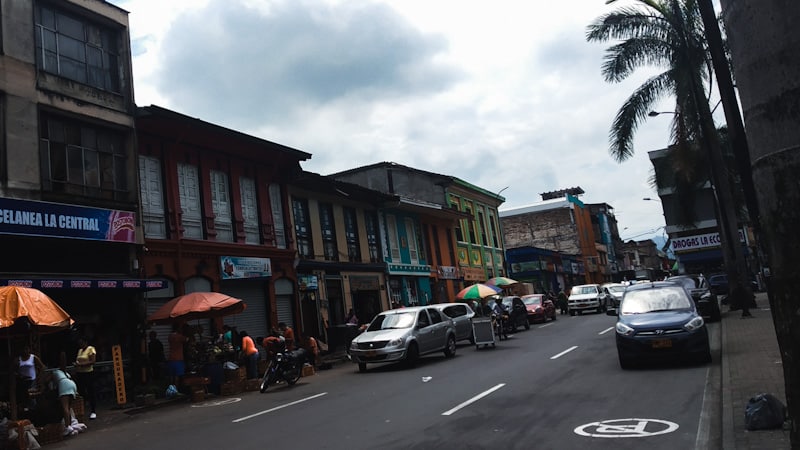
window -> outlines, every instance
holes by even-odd
[[[179,195],[181,211],[181,225],[183,228],[183,237],[194,239],[202,239],[203,235],[201,211],[201,206],[197,166],[184,163],[178,163],[177,167],[179,187]]]
[[[287,249],[286,235],[282,205],[282,201],[280,185],[276,184],[270,184],[268,188],[270,197],[270,201],[272,213],[275,241],[277,248],[283,249]]]
[[[161,173],[160,161],[157,157],[143,156],[139,156],[140,193],[142,208],[142,219],[145,237],[150,238],[162,239],[166,238],[166,230],[163,189]]]
[[[438,311],[437,310],[433,308],[428,308],[427,311],[433,324],[441,323],[442,322],[442,318]]]
[[[120,92],[119,66],[119,47],[117,41],[119,31],[97,25],[77,16],[73,16],[47,6],[39,6],[36,10],[36,30],[35,34],[37,63],[39,70],[54,74],[107,91]]]
[[[480,234],[481,240],[481,244],[484,246],[488,246],[487,228],[483,211],[483,208],[478,208],[478,221],[477,226]]]
[[[412,219],[406,217],[405,222],[405,228],[408,244],[408,248],[410,260],[411,264],[415,264],[419,263],[418,244],[417,236],[416,232],[416,228]]]
[[[496,225],[496,221],[494,215],[490,214],[489,217],[490,222],[492,243],[494,248],[498,248],[500,247],[498,241],[498,230]]]
[[[308,206],[306,199],[292,198],[292,205],[295,227],[295,234],[297,250],[301,258],[313,258],[314,255],[311,232],[309,221]]]
[[[244,177],[239,177],[240,187],[243,223],[243,227],[245,234],[245,244],[259,244],[260,242],[257,201],[256,196],[255,182],[252,178]]]
[[[370,262],[380,262],[380,248],[378,244],[379,241],[378,224],[377,218],[373,212],[365,212],[365,224]]]
[[[127,157],[122,133],[72,120],[64,119],[44,114],[41,118],[40,129],[40,151],[41,173],[43,188],[55,192],[60,192],[89,197],[117,200],[125,199],[128,185],[126,171]]]
[[[214,215],[214,222],[216,233],[216,240],[226,242],[233,242],[233,231],[231,209],[229,192],[228,177],[226,173],[215,170],[210,171],[211,186],[212,208]]]
[[[361,260],[359,240],[358,231],[357,218],[355,209],[347,207],[343,209],[348,258],[349,262],[360,262]]]
[[[334,222],[332,205],[328,203],[320,203],[319,208],[320,222],[323,245],[324,259],[328,261],[339,261]]]
[[[396,224],[396,220],[394,215],[386,215],[386,220],[387,236],[389,243],[390,255],[391,261],[399,262],[401,257],[400,256],[399,242],[397,232]]]

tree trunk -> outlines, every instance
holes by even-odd
[[[800,216],[800,185],[797,180],[800,169],[800,53],[800,11],[795,0],[761,0],[757,2],[742,0],[721,0],[724,18],[747,128],[747,136],[753,164],[753,176],[761,217],[761,227],[770,266],[769,290],[770,304],[783,365],[787,405],[791,423],[790,434],[792,448],[800,448],[800,364],[796,361],[800,355],[800,316],[797,312],[800,287]]]

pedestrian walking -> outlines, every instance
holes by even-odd
[[[563,290],[560,290],[557,296],[557,304],[560,311],[560,314],[564,315],[568,313],[568,299],[566,295]]]
[[[75,380],[79,391],[84,400],[89,402],[90,410],[89,419],[93,420],[97,418],[96,411],[95,374],[94,367],[97,353],[95,348],[89,345],[87,338],[82,337],[77,340],[79,348],[75,362],[73,363],[75,367]]]

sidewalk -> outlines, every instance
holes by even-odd
[[[782,450],[790,448],[789,433],[786,424],[783,430],[769,430],[747,431],[745,425],[745,409],[750,398],[760,393],[772,394],[786,404],[783,370],[772,318],[766,293],[757,293],[755,298],[759,309],[751,310],[754,318],[742,319],[740,311],[722,312],[722,443],[725,450],[737,449]]]

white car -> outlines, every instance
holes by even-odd
[[[618,308],[621,302],[624,293],[627,286],[621,283],[606,283],[602,285],[604,292],[612,302],[609,306],[614,306],[612,307]]]
[[[568,307],[570,315],[581,314],[585,311],[590,310],[594,310],[599,313],[603,312],[607,309],[608,297],[599,284],[588,284],[584,285],[579,285],[572,287],[570,295],[568,299]]]
[[[448,357],[454,357],[456,350],[456,335],[452,320],[440,313],[438,309],[431,306],[421,306],[394,309],[381,312],[375,317],[365,331],[353,339],[350,346],[350,359],[357,364],[360,372],[366,371],[368,363],[379,363],[404,361],[410,366],[414,366],[421,355],[442,351]]]

